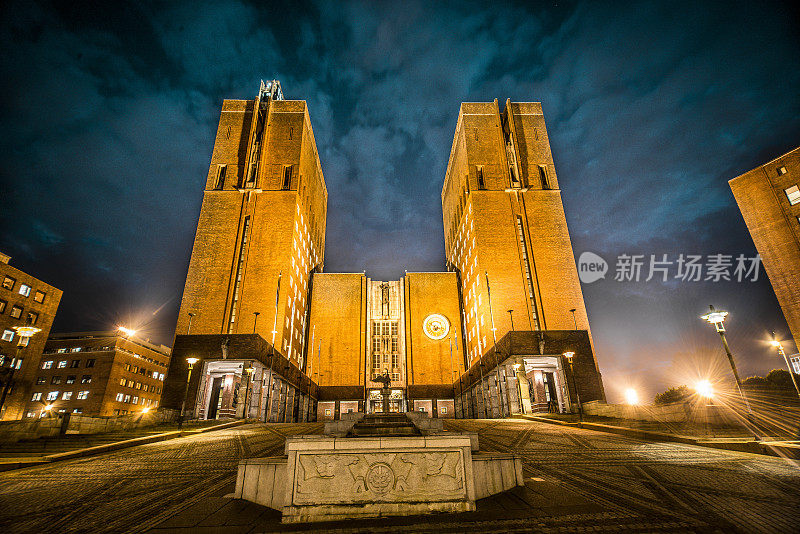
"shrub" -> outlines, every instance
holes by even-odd
[[[685,401],[691,394],[691,392],[687,385],[681,385],[676,387],[672,387],[663,392],[656,395],[654,399],[654,404],[658,405],[662,405]]]

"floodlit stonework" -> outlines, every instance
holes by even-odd
[[[763,165],[728,181],[762,261],[794,339],[796,346],[800,348],[800,283],[797,278],[800,271],[800,147]]]
[[[373,280],[365,273],[324,273],[327,191],[305,101],[285,101],[278,81],[263,84],[257,99],[224,101],[177,326],[172,361],[163,397],[163,406],[180,410],[185,396],[188,416],[197,418],[246,417],[275,422],[338,419],[346,413],[374,413],[383,410],[383,394],[374,377],[388,373],[390,412],[422,411],[435,418],[490,417],[541,410],[574,411],[577,388],[583,401],[605,399],[540,103],[468,103],[462,103],[442,192],[446,261],[445,272],[407,273],[398,280]],[[575,351],[574,377],[561,354]],[[200,359],[189,378],[186,357]]]

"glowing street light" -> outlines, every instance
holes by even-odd
[[[179,428],[182,428],[184,417],[185,407],[188,394],[188,389],[192,371],[194,364],[200,360],[194,357],[190,357],[185,359],[188,363],[188,372],[183,401],[178,424]]]
[[[129,337],[133,336],[136,334],[136,330],[132,329],[122,326],[118,326],[118,331],[123,333],[124,334]]]
[[[695,385],[695,390],[698,395],[707,399],[710,399],[714,397],[714,390],[712,385],[709,380],[699,380]]]
[[[149,412],[151,409],[150,407],[146,407],[142,409],[142,413],[144,414],[149,413]]]
[[[774,339],[769,343],[777,349],[779,355],[783,357],[787,366],[788,371],[799,397],[800,397],[800,388],[799,388],[792,370],[787,357],[780,341]]]
[[[703,315],[700,318],[714,325],[717,332],[719,333],[731,367],[740,395],[744,401],[749,415],[752,414],[749,402],[742,388],[741,381],[725,335],[724,321],[728,314],[728,312],[720,310],[716,310],[713,305],[710,305],[710,312]]]
[[[626,403],[630,405],[638,405],[639,401],[638,394],[636,390],[632,388],[625,389],[625,395]]]
[[[573,381],[573,385],[575,389],[577,402],[578,406],[579,416],[579,420],[582,424],[583,420],[582,415],[582,406],[578,389],[576,378],[574,373],[573,360],[575,352],[571,351],[563,352],[563,356],[567,359],[570,369],[570,373],[572,376]]]

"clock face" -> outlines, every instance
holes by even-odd
[[[434,340],[438,340],[443,338],[449,333],[449,322],[446,317],[440,314],[431,314],[423,321],[423,331],[428,337]]]

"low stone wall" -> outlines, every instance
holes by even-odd
[[[715,406],[693,405],[689,403],[678,403],[663,405],[643,405],[607,404],[600,401],[592,401],[582,404],[584,414],[589,415],[621,419],[668,423],[690,422],[697,423],[722,424],[733,424],[736,420],[721,406]]]
[[[93,434],[124,431],[142,427],[152,426],[177,420],[177,413],[171,409],[143,414],[104,417],[79,414],[57,414],[51,417],[0,422],[0,443],[14,443],[18,441],[58,436],[65,434]]]
[[[28,419],[0,422],[0,444],[7,443],[14,443],[21,440],[28,439],[36,439],[42,437],[60,436],[63,422],[63,417],[57,417],[35,420]]]

